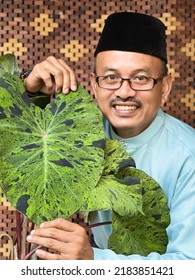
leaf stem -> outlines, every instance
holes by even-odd
[[[18,259],[21,259],[21,216],[20,212],[16,211],[16,239],[17,249]]]
[[[28,260],[35,252],[37,250],[43,247],[40,245],[38,246],[32,250],[27,254],[24,256],[22,260]]]
[[[105,225],[112,224],[112,222],[110,221],[106,221],[108,222],[102,222],[88,225],[82,226],[87,230],[88,230],[92,228]]]

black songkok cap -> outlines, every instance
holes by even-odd
[[[166,42],[166,33],[165,35],[166,28],[164,24],[158,19],[152,16],[144,14],[128,12],[121,12],[112,14],[106,19],[104,27],[98,44],[94,56],[103,51],[114,50],[125,51],[141,53],[151,55],[159,58],[167,63]]]

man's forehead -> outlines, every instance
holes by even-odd
[[[162,62],[159,58],[149,55],[131,52],[113,51],[106,51],[99,53],[96,58],[96,67],[104,69],[105,71],[109,71],[121,69],[132,69],[136,71],[143,71],[147,72],[154,68],[157,68],[162,66]]]

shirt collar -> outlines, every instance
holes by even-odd
[[[138,135],[130,138],[122,138],[117,135],[114,131],[112,127],[110,125],[109,137],[112,139],[118,140],[122,143],[131,144],[131,147],[132,149],[145,144],[146,143],[156,134],[164,123],[165,119],[165,113],[160,109],[156,117],[149,127],[148,128]]]

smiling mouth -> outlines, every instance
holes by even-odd
[[[114,107],[116,110],[125,111],[129,110],[133,111],[137,109],[139,107],[135,105],[114,105]]]

